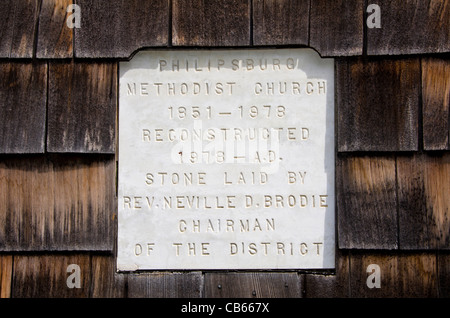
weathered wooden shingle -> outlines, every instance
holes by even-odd
[[[0,2],[0,58],[32,58],[35,40],[35,35],[39,12],[40,0],[4,0]]]
[[[89,297],[91,271],[90,258],[89,254],[35,254],[33,255],[14,255],[14,262],[13,272],[12,295],[13,298],[84,298]],[[72,274],[74,274],[74,270],[67,267],[72,264],[79,265],[80,281],[80,288],[69,288],[67,281],[74,283],[74,277],[68,277]]]
[[[127,281],[128,274],[117,273],[115,264],[116,260],[114,254],[109,254],[105,255],[91,255],[91,273],[92,271],[90,287],[91,288],[90,297],[95,298],[122,298],[127,297]]]
[[[309,45],[317,50],[321,56],[340,56],[361,55],[363,52],[363,22],[364,0],[311,0],[310,30],[310,40]]]
[[[413,151],[418,150],[418,130],[419,121],[418,116],[420,104],[420,59],[375,59],[352,58],[350,59],[338,59],[337,64],[337,90],[338,134],[337,139],[338,151]]]
[[[203,280],[203,276],[201,272],[186,272],[182,273],[160,272],[153,272],[151,273],[132,273],[128,274],[128,297],[133,298],[197,298],[202,297]]]
[[[58,156],[47,157],[34,155],[17,157],[2,157],[0,163],[0,251],[57,251],[80,250],[112,250],[114,238],[114,227],[113,216],[116,209],[115,190],[115,159],[111,156],[88,156],[84,155]]]
[[[12,39],[14,28],[12,27],[14,19],[14,9],[15,9],[13,0],[7,1],[0,1],[0,57],[4,58],[5,57],[9,57],[10,55]]]
[[[450,249],[450,202],[449,198],[450,188],[450,154],[446,153],[433,156],[425,154],[409,156],[402,156],[398,157],[397,167],[398,183],[399,217],[399,247],[402,249]]]
[[[155,0],[151,1],[133,0],[126,1],[118,0],[111,0],[106,2],[101,0],[73,0],[81,9],[81,27],[74,29],[75,35],[75,56],[85,58],[127,58],[131,56],[133,52],[141,48],[150,47],[167,46],[169,37],[169,0]]]
[[[424,150],[443,150],[450,149],[449,139],[450,129],[450,59],[430,58],[424,58],[422,61],[422,77],[423,137]]]
[[[439,297],[444,298],[450,298],[450,252],[440,251],[437,256],[438,265],[439,287]]]
[[[306,298],[345,298],[349,297],[349,252],[344,250],[337,249],[336,254],[336,274],[315,274],[309,273],[305,274],[305,284],[304,289]]]
[[[287,45],[291,44],[308,45],[309,35],[309,20],[310,0],[257,0],[253,2],[253,45]]]
[[[172,29],[172,44],[178,46],[243,46],[250,45],[250,0],[219,0],[215,1],[199,0],[173,0]]]
[[[72,62],[63,63],[53,62],[49,65],[48,123],[47,140],[47,152],[72,153],[115,153],[115,129],[117,94],[117,64],[108,62]]]
[[[0,298],[9,298],[11,294],[12,269],[13,260],[13,256],[11,255],[0,255]]]
[[[397,226],[397,208],[395,170],[395,160],[394,156],[386,157],[378,157],[364,156],[362,157],[338,157],[336,169],[338,241],[339,248],[374,249],[394,249],[398,247],[397,237],[398,233]]]
[[[47,64],[40,62],[19,62],[7,60],[2,60],[0,64],[0,153],[41,153],[45,151],[46,97],[47,95]]]
[[[412,298],[437,297],[438,286],[438,282],[436,266],[436,255],[433,253],[422,253],[418,252],[412,253],[393,254],[381,253],[365,253],[352,253],[350,263],[350,283],[351,297],[358,298]],[[380,270],[380,288],[369,288],[367,282],[369,275],[373,274],[374,270],[367,272],[368,266],[372,264],[378,265]]]
[[[367,28],[367,53],[370,55],[392,55],[445,52],[450,52],[450,0],[377,0],[368,2],[380,6],[381,18],[381,28]]]
[[[300,282],[300,276],[296,273],[268,273],[249,272],[245,273],[205,273],[205,297],[222,298],[298,298],[302,296]]]
[[[71,13],[67,13],[67,9],[70,4],[72,4],[72,0],[44,0],[42,3],[39,18],[39,25],[37,37],[37,41],[36,58],[71,58],[73,55],[73,29],[68,27],[66,21]]]

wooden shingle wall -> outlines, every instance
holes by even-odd
[[[3,0],[0,6],[0,297],[450,297],[450,0],[219,0],[215,1],[195,0],[114,1],[84,0]],[[336,271],[266,272],[152,272],[125,274],[115,272],[116,208],[116,120],[119,60],[127,59],[137,50],[146,48],[219,47],[258,47],[262,46],[313,47],[324,57],[334,57],[336,70],[336,224]],[[368,28],[365,22],[371,13],[365,11],[369,3],[378,5],[381,11],[381,28]],[[72,3],[79,5],[81,12],[81,28],[69,29],[65,22],[71,13],[65,10]],[[369,264],[377,264],[381,272],[381,288],[369,288],[366,283]],[[69,264],[78,264],[81,270],[81,288],[67,288]]]

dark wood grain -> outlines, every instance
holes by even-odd
[[[450,296],[450,253],[447,251],[439,251],[437,255],[438,266],[439,286],[438,296],[442,298],[449,298]]]
[[[154,272],[150,273],[132,273],[128,274],[128,297],[133,298],[197,298],[202,297],[203,276],[201,272],[186,272],[182,273],[160,272]]]
[[[0,153],[12,154],[25,153],[41,153],[45,151],[46,96],[47,86],[47,64],[40,62],[19,62],[4,60],[0,62],[0,118],[2,119],[0,123]]]
[[[350,281],[351,297],[356,298],[412,298],[437,297],[437,282],[436,257],[434,253],[404,253],[400,254],[378,253],[367,253],[352,253],[350,263]],[[377,264],[380,268],[380,288],[369,288],[367,285],[367,279],[372,272],[367,273],[367,267],[371,264]]]
[[[205,297],[222,298],[297,298],[301,296],[300,276],[296,273],[262,273],[255,272],[237,273],[205,273]]]
[[[12,272],[13,256],[11,255],[0,255],[0,298],[9,298],[11,295],[11,290]]]
[[[35,40],[35,35],[39,12],[40,0],[2,0],[0,4],[0,58],[32,58]]]
[[[26,156],[2,158],[0,162],[0,227],[0,251],[64,251],[71,250],[96,251],[112,251],[114,236],[114,223],[112,219],[116,208],[115,197],[115,161],[113,156],[101,156],[71,155],[69,156],[54,156],[49,158],[42,156]]]
[[[420,104],[420,62],[419,58],[403,59],[395,59],[391,58],[375,59],[351,58],[349,59],[338,59],[336,68],[337,86],[338,138],[337,143],[339,151],[413,151],[418,150],[418,116]]]
[[[340,248],[375,249],[396,249],[398,245],[396,182],[395,177],[395,157],[375,157],[365,156],[359,157],[339,156],[336,164],[338,243]]]
[[[50,63],[49,72],[48,117],[47,146],[47,152],[70,153],[115,153],[115,129],[117,94],[117,64],[110,62],[71,62],[60,63],[56,62]]]
[[[309,45],[317,50],[321,56],[341,56],[362,55],[363,51],[363,22],[364,0],[311,0],[310,30],[310,40]]]
[[[423,140],[424,150],[446,150],[450,149],[449,139],[450,129],[450,59],[430,58],[422,58],[422,88]]]
[[[250,0],[219,0],[215,1],[199,0],[173,0],[172,29],[172,44],[176,46],[246,46],[250,45]]]
[[[91,255],[91,270],[90,297],[95,298],[122,298],[127,297],[127,284],[128,282],[127,277],[130,275],[116,272],[116,259],[114,254],[99,255]]]
[[[73,30],[67,26],[66,21],[71,13],[67,13],[67,7],[72,4],[72,0],[44,0],[42,3],[39,18],[39,25],[37,37],[37,41],[36,58],[71,58],[73,55]]]
[[[13,298],[85,298],[89,297],[91,271],[90,258],[88,254],[44,254],[40,255],[18,255],[14,256],[12,295]],[[69,288],[66,281],[73,271],[67,271],[69,265],[74,264],[80,266],[80,288]]]
[[[15,10],[14,0],[7,0],[3,1],[0,1],[0,58],[6,58],[10,57],[11,47],[14,28],[10,26],[12,26],[14,22],[14,8]]]
[[[370,55],[395,55],[446,52],[450,51],[450,0],[378,0],[370,3],[374,3],[380,5],[381,15],[381,28],[367,28],[367,53]]]
[[[352,252],[350,259],[349,281],[351,297],[368,297],[373,298],[396,297],[404,297],[400,284],[402,276],[399,276],[398,259],[398,255],[391,253],[377,253],[375,252],[369,253],[361,251],[359,252]],[[367,285],[367,279],[374,271],[367,272],[367,269],[370,264],[378,265],[380,269],[380,288],[369,288]]]
[[[73,0],[80,7],[82,14],[82,20],[80,28],[75,29],[75,57],[98,58],[129,58],[136,50],[147,47],[155,47],[168,45],[169,33],[169,0],[157,0],[151,1],[131,0],[127,1],[117,0],[111,0],[106,3],[101,0]]]
[[[399,211],[399,244],[401,249],[435,249],[450,250],[450,203],[448,194],[450,193],[450,154],[445,153],[434,156],[424,154],[409,156],[399,156],[397,164]]]
[[[254,45],[287,45],[291,44],[308,45],[309,35],[309,20],[310,0],[256,0],[253,3],[253,41]]]
[[[304,289],[306,298],[345,298],[349,297],[350,290],[349,289],[349,252],[345,250],[336,249],[336,272],[332,274],[305,274],[305,284]]]

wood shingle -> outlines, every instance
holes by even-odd
[[[450,156],[447,152],[446,154],[415,154],[411,156],[399,156],[397,160],[398,189],[399,211],[399,246],[403,249],[431,249],[446,250],[450,249],[450,207],[448,195],[442,195],[450,193]]]
[[[250,272],[246,273],[205,273],[205,297],[211,298],[301,298],[301,283],[300,276],[296,273],[267,273]]]
[[[117,64],[108,62],[56,62],[49,65],[48,121],[47,136],[47,151],[58,153],[115,153],[115,133],[117,94]]]
[[[253,2],[253,45],[289,45],[293,44],[300,45],[308,45],[309,35],[309,20],[310,0],[258,0]]]
[[[168,32],[169,28],[169,0],[157,0],[151,1],[131,0],[127,1],[117,0],[110,0],[107,4],[101,0],[76,0],[74,1],[80,8],[82,16],[80,28],[75,28],[75,56],[78,58],[129,58],[133,52],[139,49],[147,47],[156,47],[167,46],[169,38]]]
[[[40,155],[13,157],[3,157],[0,163],[0,197],[0,251],[111,251],[114,243],[114,223],[113,218],[115,211],[115,161],[113,156],[91,156],[83,154],[66,156],[44,156]]]
[[[72,0],[44,0],[42,4],[39,16],[39,20],[36,55],[37,58],[53,59],[62,58],[69,58],[73,57],[73,29],[67,26],[67,20],[71,13],[67,12],[68,6],[72,4]]]
[[[397,207],[395,171],[395,156],[357,156],[339,156],[336,167],[338,244],[339,248],[360,249],[398,249]]]
[[[35,36],[41,0],[5,0],[0,2],[0,58],[32,58],[34,53]]]
[[[0,117],[2,122],[0,128],[0,153],[5,154],[38,153],[43,153],[45,149],[46,113],[47,91],[47,63],[43,62],[25,62],[0,60]]]
[[[13,271],[12,296],[14,298],[89,298],[91,263],[89,254],[69,253],[62,254],[50,254],[20,255],[14,256],[14,266]],[[70,264],[75,264],[79,266],[80,280],[79,288],[69,288],[67,284],[68,280],[74,283],[70,278],[70,274],[74,271],[68,271]]]
[[[360,0],[311,0],[310,23],[310,36],[309,45],[317,50],[322,57],[329,56],[344,56],[361,55],[363,52],[363,23],[364,1]]]
[[[420,92],[420,60],[415,58],[409,59],[375,59],[353,58],[351,59],[339,59],[336,64],[337,88],[337,106],[338,128],[337,135],[338,151],[344,152],[363,151],[418,151]]]
[[[220,0],[216,1],[194,0],[173,0],[172,17],[172,45],[177,46],[246,46],[250,45],[250,0]]]
[[[380,7],[381,28],[367,28],[367,54],[372,55],[391,55],[414,54],[435,53],[450,52],[450,0],[376,0],[369,3],[376,4]]]
[[[450,59],[427,57],[422,60],[422,96],[423,130],[423,144],[425,150],[450,150],[449,140],[450,130]]]
[[[413,298],[436,297],[438,296],[436,257],[435,253],[425,253],[421,252],[392,254],[375,252],[371,253],[366,253],[356,252],[351,254],[350,269],[350,283],[351,297],[364,298]],[[371,288],[366,284],[370,274],[375,272],[373,271],[367,272],[369,264],[375,264],[379,266],[380,280],[380,288],[375,287]]]

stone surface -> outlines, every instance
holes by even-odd
[[[130,62],[120,62],[119,115],[118,234],[118,270],[156,269],[161,270],[188,269],[275,269],[334,268],[335,229],[334,220],[334,60],[322,59],[311,49],[267,50],[141,51]]]

